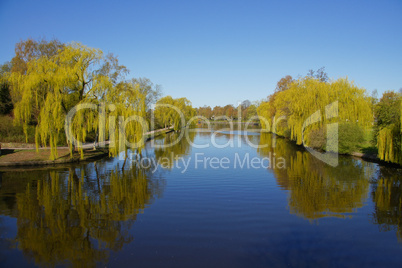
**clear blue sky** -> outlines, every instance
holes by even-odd
[[[0,64],[13,58],[15,43],[30,37],[57,38],[63,42],[77,41],[118,55],[120,62],[130,69],[129,77],[145,77],[162,86],[164,94],[176,97],[186,97],[191,100],[194,106],[235,104],[239,101],[247,99],[253,101],[261,99],[272,93],[278,80],[285,75],[305,75],[309,69],[317,69],[324,65],[330,78],[348,77],[369,91],[376,89],[381,93],[386,90],[397,90],[402,87],[402,1],[252,1],[84,1],[22,1],[0,0]]]

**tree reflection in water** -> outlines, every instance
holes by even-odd
[[[111,249],[117,251],[134,239],[130,229],[136,219],[137,215],[162,194],[165,186],[164,181],[151,172],[153,166],[147,170],[138,168],[134,165],[127,165],[127,169],[110,169],[110,163],[103,161],[74,167],[24,172],[3,172],[0,178],[0,213],[17,218],[17,236],[13,242],[21,251],[37,265],[48,266],[71,264],[75,266],[94,266],[101,263],[107,263]],[[288,191],[288,208],[291,213],[313,222],[323,217],[350,217],[355,210],[364,206],[368,196],[370,182],[372,185],[371,194],[375,207],[372,217],[374,223],[379,225],[382,231],[397,229],[398,238],[402,240],[402,177],[401,170],[387,168],[348,157],[340,157],[338,168],[333,168],[316,159],[302,148],[279,138],[273,143],[272,135],[261,133],[259,145],[267,144],[269,147],[257,149],[262,157],[276,158],[283,157],[286,163],[286,169],[278,169],[274,164],[269,171],[273,172],[280,188]],[[191,149],[189,143],[184,139],[178,143],[165,149],[155,149],[155,155],[146,155],[160,159],[167,156],[173,166],[175,156],[182,157],[190,154]],[[174,139],[177,134],[171,134],[158,141],[165,144]],[[197,133],[190,131],[189,136],[192,142]],[[248,138],[254,143],[256,135]]]
[[[398,239],[402,243],[402,171],[385,167],[381,167],[379,171],[379,175],[373,187],[372,193],[372,197],[375,204],[375,209],[373,215],[373,219],[374,223],[379,224],[381,232],[382,231],[396,230]]]
[[[58,170],[31,172],[31,176],[36,178],[25,185],[24,189],[16,194],[17,222],[18,229],[15,241],[19,249],[23,251],[24,255],[33,260],[36,265],[55,265],[66,264],[91,266],[107,262],[110,250],[118,251],[127,243],[134,239],[129,230],[136,219],[137,214],[142,212],[154,199],[161,195],[164,189],[164,181],[155,177],[147,170],[134,167],[128,170],[115,169],[107,171],[105,162],[90,164],[76,168],[72,167],[64,171]],[[3,182],[14,180],[13,175],[18,173],[6,172],[7,178],[3,177]]]
[[[286,169],[282,169],[272,168],[278,184],[282,189],[289,190],[288,201],[290,213],[312,220],[330,216],[343,218],[349,216],[348,214],[363,206],[368,195],[369,185],[369,179],[373,174],[375,169],[373,164],[344,157],[340,157],[338,167],[334,168],[320,161],[302,148],[280,138],[273,139],[272,134],[262,133],[260,140],[260,145],[268,144],[267,148],[260,148],[258,151],[261,156],[282,157],[286,160]]]
[[[158,162],[163,164],[163,168],[172,169],[177,159],[189,155],[191,148],[191,143],[194,143],[194,139],[197,134],[195,131],[186,129],[184,135],[180,140],[180,135],[176,133],[170,133],[165,135],[163,139],[156,140],[156,145],[162,145],[167,147],[163,148],[158,147],[154,149],[155,157]]]

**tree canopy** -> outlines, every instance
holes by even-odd
[[[327,125],[334,122],[348,122],[359,125],[361,127],[369,127],[373,121],[373,117],[371,111],[371,103],[364,89],[358,87],[346,79],[340,79],[330,82],[325,82],[318,78],[308,76],[292,81],[283,91],[277,91],[269,97],[267,102],[261,103],[257,110],[260,117],[264,119],[262,124],[264,128],[277,134],[288,137],[293,140],[298,144],[304,144],[309,146],[313,137],[309,135],[312,131],[323,128]],[[336,111],[328,110],[330,106],[335,103],[338,109]],[[312,118],[313,115],[317,115],[317,118]]]
[[[187,123],[190,119],[196,115],[196,110],[192,106],[191,102],[186,98],[179,98],[175,99],[170,96],[166,96],[158,100],[156,104],[155,111],[155,119],[160,125],[166,127],[164,128],[173,126],[174,130],[178,131],[185,127]]]
[[[383,93],[383,95],[379,102],[375,106],[375,114],[376,120],[374,130],[374,135],[377,145],[379,158],[386,161],[402,164],[402,94],[389,91]]]
[[[119,150],[125,149],[126,136],[131,137],[130,142],[141,145],[142,134],[146,131],[146,126],[137,120],[126,120],[134,116],[145,118],[147,97],[146,89],[142,88],[139,82],[133,81],[129,83],[123,80],[128,69],[118,63],[118,58],[109,53],[106,57],[100,49],[91,48],[79,43],[73,43],[65,45],[58,45],[57,53],[50,49],[51,53],[29,53],[35,56],[17,57],[24,59],[26,66],[26,72],[18,71],[12,72],[9,76],[12,86],[13,95],[19,96],[14,108],[15,121],[23,125],[25,130],[37,110],[36,142],[37,146],[50,144],[52,151],[52,158],[56,157],[58,140],[66,130],[67,142],[72,149],[74,145],[81,145],[90,131],[99,131],[99,136],[105,138],[105,132],[109,131],[113,143],[117,149],[110,150],[110,154],[117,154]],[[65,127],[65,119],[70,110],[78,105],[84,105],[73,116]],[[115,126],[123,124],[126,132],[122,133],[120,128]],[[32,43],[28,40],[22,51],[31,50],[25,48]],[[124,116],[124,120],[120,120],[119,116]],[[103,107],[104,113],[98,112]]]

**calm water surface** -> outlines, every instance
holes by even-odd
[[[337,169],[326,165],[301,148],[283,139],[273,139],[272,135],[241,131],[235,132],[190,131],[185,133],[187,138],[166,149],[156,149],[150,144],[142,151],[141,162],[132,153],[129,160],[105,159],[90,163],[53,168],[0,170],[0,265],[4,267],[23,266],[100,266],[119,267],[124,266],[151,267],[309,267],[313,266],[346,267],[368,266],[377,267],[400,267],[402,260],[402,170],[341,156]],[[158,144],[166,144],[175,140],[178,134],[170,134],[154,142]]]

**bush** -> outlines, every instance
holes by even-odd
[[[308,146],[317,149],[321,149],[342,154],[349,154],[358,151],[361,145],[364,140],[364,132],[361,127],[356,124],[350,123],[339,123],[338,128],[334,127],[328,128],[325,127],[318,129],[310,131],[309,136],[309,140]],[[330,135],[335,135],[337,132],[338,140]],[[338,142],[332,143],[327,143],[333,140]]]
[[[7,143],[26,143],[26,138],[22,126],[16,126],[13,124],[13,120],[12,116],[8,115],[0,115],[0,142]],[[35,143],[35,126],[29,124],[28,129],[28,143]],[[59,134],[57,146],[66,146],[66,136],[64,130]]]
[[[324,128],[320,128],[320,129],[311,130],[309,134],[309,142],[308,146],[312,148],[319,149],[324,149],[326,144],[326,131]]]
[[[358,150],[359,147],[364,140],[364,131],[359,125],[351,123],[342,123],[339,125],[338,134],[338,152],[342,154],[347,154],[352,153]]]
[[[22,126],[15,126],[13,123],[13,119],[11,116],[7,115],[4,115],[0,116],[0,141],[3,142],[7,142],[24,143],[26,142],[26,138]],[[28,143],[35,143],[35,130],[34,126],[28,126]]]

